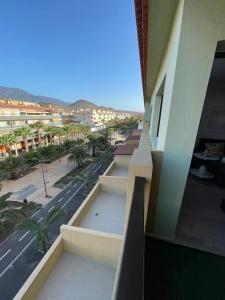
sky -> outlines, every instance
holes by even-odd
[[[21,88],[35,95],[55,97],[67,102],[72,102],[82,98],[100,105],[110,106],[120,109],[143,111],[143,100],[139,58],[134,5],[133,0],[9,0],[0,2],[0,85],[4,86]]]

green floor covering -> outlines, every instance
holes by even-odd
[[[145,300],[199,300],[225,300],[225,257],[218,256],[186,247],[176,245],[148,237],[146,238],[145,253]]]

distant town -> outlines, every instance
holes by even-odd
[[[25,91],[18,89],[0,87],[0,135],[7,134],[16,129],[34,124],[35,122],[40,121],[44,124],[60,127],[67,123],[71,123],[90,126],[92,131],[96,131],[103,128],[108,121],[116,119],[121,120],[132,117],[137,117],[141,116],[141,113],[135,112],[118,110],[110,107],[99,106],[89,101],[81,99],[71,104],[65,103],[57,99],[53,98],[38,96],[34,96],[25,92]],[[27,99],[31,99],[33,101],[28,101]],[[18,99],[20,97],[24,97],[25,99],[22,98]]]

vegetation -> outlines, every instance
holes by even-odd
[[[3,161],[0,164],[1,169],[10,174],[10,178],[13,179],[14,179],[18,178],[21,172],[22,160],[18,157],[9,156]]]
[[[21,229],[26,230],[30,230],[36,237],[38,251],[42,253],[43,254],[45,254],[51,245],[51,243],[49,240],[48,233],[50,225],[52,224],[60,217],[64,214],[63,210],[59,208],[54,208],[49,214],[45,216],[43,222],[39,222],[31,218],[26,220],[22,223],[18,225],[18,228]]]
[[[95,184],[96,180],[96,176],[94,172],[90,171],[89,172],[85,174],[81,174],[76,177],[85,184],[86,191],[87,190],[91,189],[91,187]]]
[[[88,156],[88,153],[85,146],[81,144],[74,146],[71,150],[71,154],[70,154],[68,159],[74,163],[77,164],[78,168],[82,167],[84,162]]]
[[[15,201],[11,201],[7,200],[7,199],[9,195],[8,194],[1,197],[0,198],[0,233],[4,232],[8,224],[14,224],[18,222],[21,218],[25,218],[25,215],[22,209],[24,205],[19,202]]]
[[[18,159],[11,158],[5,159],[5,162],[0,163],[2,167],[0,172],[1,174],[1,178],[5,178],[9,174],[11,178],[16,178],[27,169],[28,166],[33,167],[40,162],[41,159],[46,162],[50,162],[61,157],[66,154],[69,154],[69,160],[75,163],[80,169],[88,157],[90,152],[94,159],[100,155],[102,151],[106,150],[111,143],[111,138],[114,131],[119,129],[123,131],[123,132],[130,128],[129,126],[136,126],[137,121],[135,118],[131,119],[119,120],[115,119],[107,123],[108,127],[100,132],[94,134],[90,134],[90,127],[82,125],[77,125],[69,123],[62,127],[46,126],[40,121],[36,122],[30,127],[24,127],[17,130],[12,134],[4,135],[0,137],[0,145],[4,146],[8,152],[10,157],[18,157]],[[35,135],[38,136],[39,144],[39,148],[34,147],[29,152],[28,145],[28,137],[34,135],[34,133],[31,128],[36,129]],[[20,137],[22,137],[26,153],[18,153],[17,146]],[[45,145],[41,145],[41,130],[46,133],[45,140]]]
[[[44,129],[45,126],[44,126],[43,122],[39,121],[37,121],[30,125],[30,127],[36,129],[37,131],[38,140],[38,144],[41,145],[41,130]]]
[[[89,151],[92,151],[92,157],[95,157],[96,153],[96,151],[101,149],[102,145],[101,140],[100,142],[99,136],[95,135],[89,135],[88,138],[89,141],[87,143],[87,147]]]
[[[28,153],[29,150],[28,143],[27,139],[28,137],[31,133],[31,131],[29,127],[23,127],[15,131],[15,135],[18,136],[22,136],[25,148],[25,149]]]
[[[29,166],[33,167],[39,163],[41,159],[41,156],[40,151],[34,150],[33,151],[27,152],[26,152],[24,156],[25,160],[25,161]]]

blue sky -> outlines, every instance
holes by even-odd
[[[123,109],[136,110],[143,110],[143,101],[140,70],[133,0],[7,0],[0,3],[1,16],[0,21],[0,64],[1,68],[0,77],[0,85],[21,88],[36,95],[43,95],[57,98],[71,102],[81,98],[89,100],[101,105],[105,105]]]

